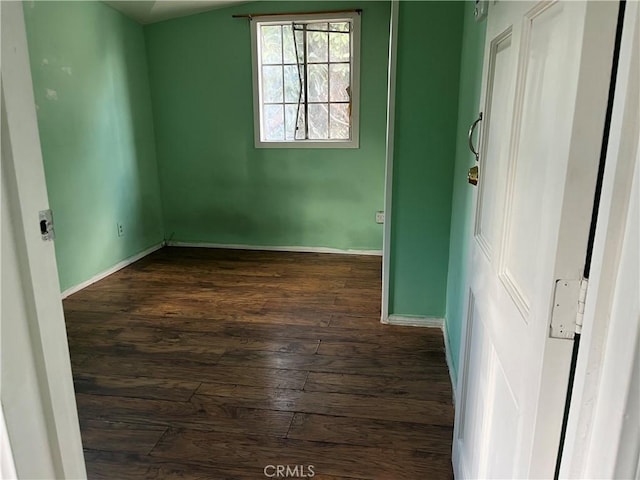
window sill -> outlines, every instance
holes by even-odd
[[[355,149],[359,148],[359,140],[341,141],[343,140],[312,141],[280,142],[279,141],[269,142],[256,140],[255,144],[255,148],[262,149],[262,148],[271,149],[341,149]]]

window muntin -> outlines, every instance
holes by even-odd
[[[346,17],[334,18],[323,16],[288,18],[275,21],[261,21],[257,18],[252,19],[252,35],[254,54],[254,102],[256,147],[358,147],[358,87],[359,15],[355,13]]]

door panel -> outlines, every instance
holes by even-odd
[[[494,350],[493,353],[491,367],[494,390],[491,400],[493,411],[491,418],[488,440],[488,445],[504,445],[502,449],[489,448],[483,476],[491,476],[495,478],[510,478],[515,466],[517,447],[512,439],[517,438],[517,422],[504,422],[502,418],[519,418],[519,407],[504,370]]]
[[[465,463],[471,471],[478,471],[480,467],[480,459],[486,455],[480,450],[487,445],[482,443],[483,427],[482,423],[484,418],[481,413],[489,409],[487,388],[488,384],[488,366],[489,352],[483,323],[478,315],[473,295],[470,296],[469,314],[471,318],[467,341],[470,347],[467,351],[467,357],[465,362],[469,367],[464,373],[461,383],[462,391],[468,401],[463,404],[459,417],[460,421],[458,435],[466,443],[478,445],[480,447],[466,452],[467,457]]]
[[[463,370],[457,396],[459,400],[454,437],[454,467],[457,477],[484,478],[552,478],[557,452],[573,342],[549,337],[555,283],[557,279],[579,279],[584,265],[586,243],[596,177],[609,82],[607,75],[587,75],[594,69],[610,72],[617,11],[616,3],[558,2],[496,2],[490,6],[486,38],[482,104],[483,118],[474,239],[470,246],[469,293],[462,358]],[[591,122],[583,124],[578,113],[588,107]]]
[[[500,212],[504,204],[505,166],[508,143],[499,141],[509,129],[508,121],[511,106],[508,94],[491,95],[488,104],[488,110],[485,114],[485,134],[487,149],[487,162],[483,163],[483,171],[487,181],[480,183],[478,213],[475,234],[477,242],[486,254],[489,261],[493,261],[494,253],[500,246],[495,244],[499,239],[501,231],[501,217]],[[492,86],[491,92],[509,92],[512,87],[513,61],[514,57],[511,28],[495,39],[490,48],[489,69],[489,81]]]
[[[505,286],[527,322],[530,303],[535,294],[540,264],[547,251],[540,233],[546,229],[555,229],[549,222],[559,211],[562,191],[554,182],[565,177],[566,162],[548,161],[554,158],[566,158],[570,131],[565,127],[571,124],[576,83],[567,79],[578,72],[576,66],[580,52],[576,26],[580,18],[570,4],[557,3],[537,5],[524,19],[524,30],[520,50],[521,69],[516,90],[516,114],[513,121],[516,149],[511,157],[507,203],[510,207],[506,221],[505,253],[501,270]]]
[[[519,417],[519,407],[509,386],[507,376],[486,332],[485,325],[478,313],[471,294],[470,319],[471,328],[470,337],[471,344],[468,350],[470,354],[468,375],[464,376],[465,386],[469,394],[463,406],[465,410],[461,416],[461,428],[459,435],[463,443],[479,446],[466,452],[469,456],[466,463],[470,466],[469,471],[477,472],[470,477],[484,476],[488,472],[503,472],[505,478],[509,478],[513,469],[513,463],[515,459],[515,444],[506,440],[516,437],[515,422],[502,422],[504,415],[515,418]],[[492,445],[501,444],[508,445],[512,447],[501,451],[493,449]]]

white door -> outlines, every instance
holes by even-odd
[[[466,320],[461,357],[462,373],[457,392],[458,402],[454,435],[454,469],[457,478],[553,478],[558,450],[573,341],[552,336],[570,336],[585,259],[609,87],[618,4],[613,2],[495,2],[490,5],[487,28],[481,108],[483,115],[474,237],[471,243]],[[551,333],[552,311],[556,303],[557,322],[565,324]]]
[[[0,445],[2,463],[0,471],[11,479],[14,462],[18,479],[86,478],[85,470],[56,265],[53,242],[41,239],[39,211],[48,209],[48,202],[37,125],[22,7],[22,2],[1,2],[1,97],[0,241],[1,245],[0,326],[0,398],[8,439],[3,436],[0,440],[11,445]]]

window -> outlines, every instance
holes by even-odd
[[[255,142],[257,147],[311,147],[358,148],[359,64],[359,13],[311,15],[290,17],[254,17],[251,22],[253,48],[254,102]]]

